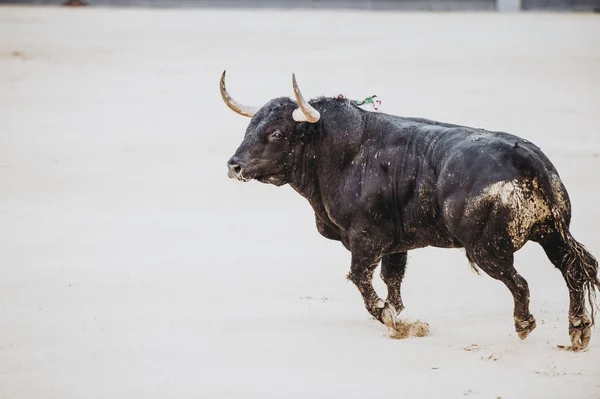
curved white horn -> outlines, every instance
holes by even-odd
[[[241,115],[249,117],[253,117],[259,109],[258,107],[247,106],[240,104],[233,99],[228,93],[226,89],[225,82],[226,71],[224,70],[221,77],[220,82],[220,92],[223,100],[228,107],[235,112]]]
[[[309,104],[304,98],[301,93],[299,89],[296,81],[295,74],[293,74],[293,87],[295,95],[299,108],[294,111],[293,116],[294,120],[298,122],[302,122],[307,121],[311,123],[316,123],[320,118],[320,113]]]

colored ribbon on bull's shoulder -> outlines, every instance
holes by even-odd
[[[374,110],[376,111],[381,107],[382,103],[382,101],[376,96],[378,95],[373,95],[366,98],[362,101],[355,101],[355,104],[359,106],[367,104],[371,104]]]

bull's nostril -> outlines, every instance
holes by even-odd
[[[229,170],[227,175],[231,178],[239,178],[241,175],[243,169],[241,165],[238,163],[236,159],[231,159],[227,164]]]

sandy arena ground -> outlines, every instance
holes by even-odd
[[[555,346],[568,343],[567,324],[568,297],[564,280],[533,242],[516,254],[516,267],[530,283],[532,311],[539,326],[524,342],[513,331],[512,298],[503,283],[472,273],[462,250],[423,249],[411,252],[403,292],[406,317],[430,322],[430,337],[389,340],[384,327],[370,318],[355,287],[345,279],[351,256],[340,244],[319,236],[309,204],[291,189],[228,180],[225,163],[239,145],[248,120],[231,112],[221,101],[217,84],[222,70],[228,69],[228,89],[238,100],[259,105],[276,96],[292,95],[291,73],[295,71],[305,96],[344,94],[356,100],[375,93],[383,99],[383,111],[511,132],[538,143],[558,167],[574,205],[572,228],[574,236],[600,257],[600,173],[600,25],[597,15],[539,14],[442,14],[276,11],[70,9],[0,6],[0,398],[80,399],[85,398],[504,398],[600,398],[600,331],[596,328],[587,353],[568,353]],[[376,287],[385,295],[384,284],[376,277]]]

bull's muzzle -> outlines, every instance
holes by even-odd
[[[228,170],[228,177],[234,179],[236,179],[240,181],[246,181],[249,179],[244,178],[243,173],[243,168],[240,164],[238,159],[234,156],[227,162]]]

